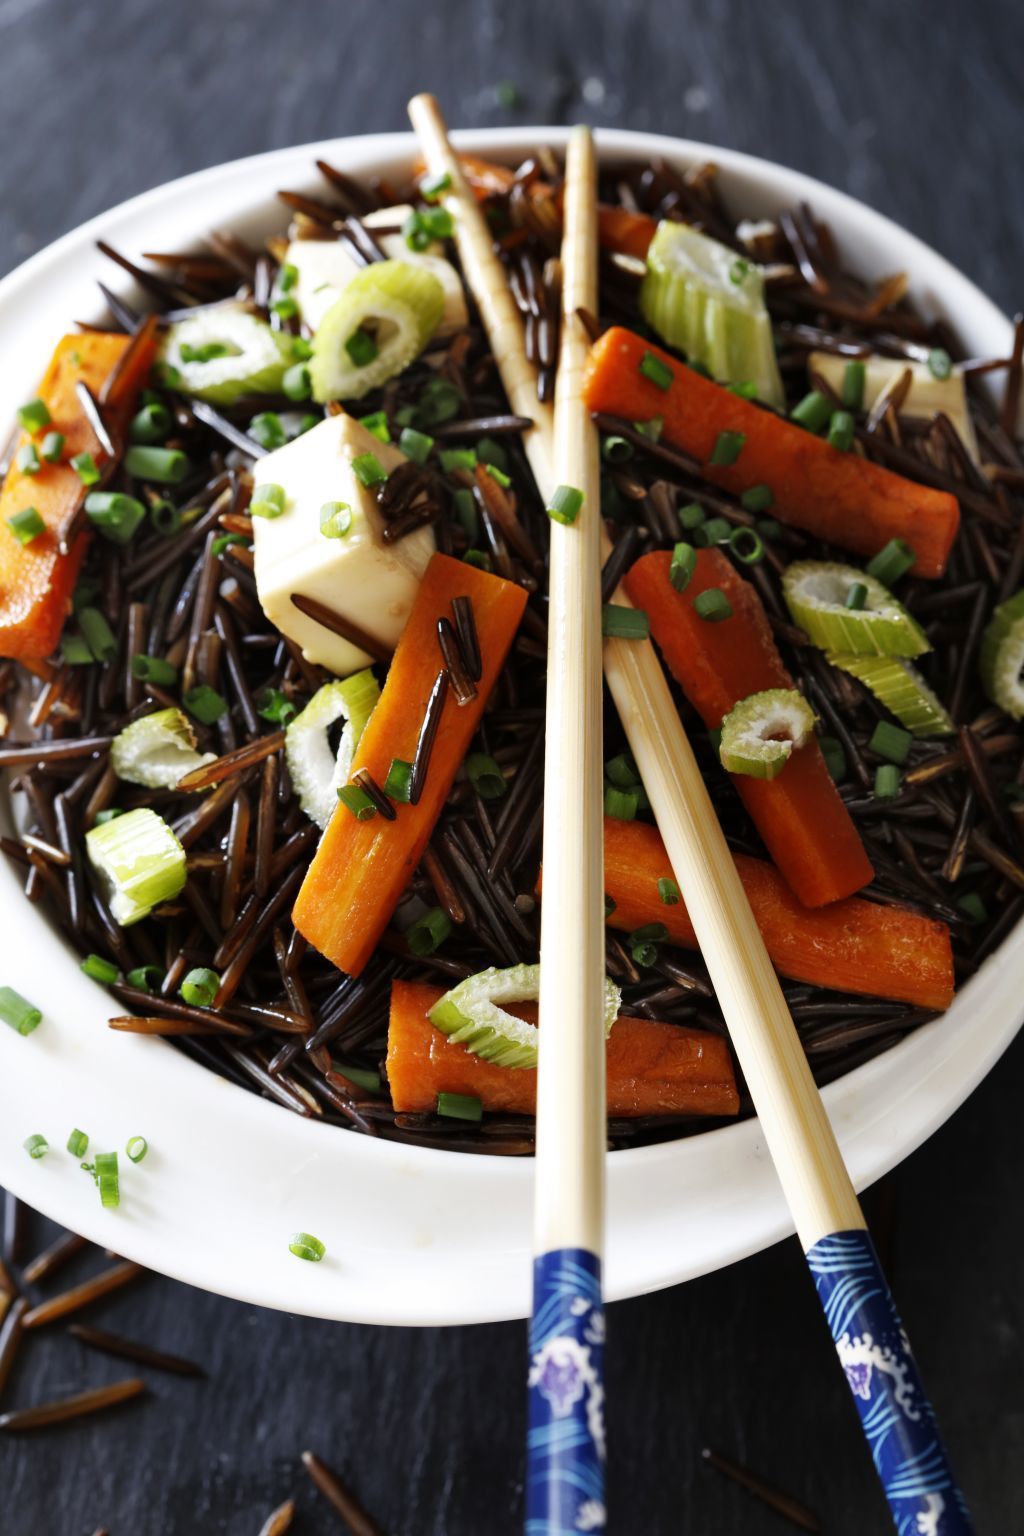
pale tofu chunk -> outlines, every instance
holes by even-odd
[[[900,411],[907,416],[930,420],[940,411],[949,418],[966,450],[975,464],[980,464],[977,440],[967,403],[964,379],[955,364],[948,379],[936,379],[925,362],[873,355],[863,359],[865,369],[864,410],[869,411],[883,391],[895,382],[907,367],[912,373],[912,382]],[[812,352],[808,359],[808,371],[819,375],[840,395],[848,358],[832,353]]]

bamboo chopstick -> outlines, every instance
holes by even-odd
[[[604,649],[605,675],[643,782],[750,1091],[898,1529],[923,1531],[935,1536],[965,1536],[973,1529],[851,1182],[780,987],[651,642],[609,638]],[[409,106],[431,173],[447,171],[452,180],[447,205],[454,216],[460,257],[486,326],[492,312],[509,313],[496,297],[473,288],[474,280],[506,278],[490,249],[490,237],[464,182],[434,98],[419,96]],[[526,398],[527,376],[534,371],[526,358],[522,325],[517,314],[515,330],[505,318],[498,340],[487,330],[502,379],[515,410],[536,422],[524,443],[542,496],[547,503],[553,488],[551,458],[539,440],[550,430],[536,401]],[[583,307],[597,313],[596,287]],[[614,601],[629,604],[621,588]],[[485,242],[492,261],[481,258]]]

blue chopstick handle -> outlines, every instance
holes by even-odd
[[[954,1475],[905,1333],[871,1239],[865,1229],[834,1233],[818,1241],[806,1255],[899,1536],[970,1536],[974,1529]]]
[[[605,1530],[604,1471],[605,1454],[603,1369],[604,1315],[602,1308],[600,1258],[587,1250],[571,1248],[550,1251],[535,1258],[533,1310],[529,1339],[528,1418],[525,1536],[577,1536],[581,1532],[600,1532]]]

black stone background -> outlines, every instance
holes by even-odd
[[[1024,170],[1020,8],[1009,0],[817,0],[649,0],[436,0],[277,0],[0,0],[0,186],[0,268],[7,269],[83,219],[166,179],[233,157],[331,135],[405,127],[405,99],[424,86],[440,93],[453,125],[587,120],[682,134],[751,151],[815,173],[885,211],[935,245],[1009,309],[1019,304]],[[389,1536],[504,1536],[519,1529],[523,1455],[523,1329],[519,1324],[420,1332],[331,1325],[264,1312],[153,1277],[95,1309],[94,1321],[203,1361],[211,1376],[204,1384],[153,1373],[150,1398],[105,1420],[0,1443],[0,1536],[84,1536],[103,1525],[115,1536],[256,1535],[270,1508],[295,1491],[300,1536],[343,1529],[306,1480],[297,1458],[307,1445],[338,1466]],[[773,1536],[785,1523],[700,1463],[704,1443],[747,1461],[818,1510],[829,1536],[886,1532],[887,1516],[795,1241],[712,1277],[610,1309],[610,1527],[624,1536]],[[890,1275],[982,1533],[1024,1531],[1020,1111],[1024,1048],[1018,1043],[960,1113],[887,1181],[893,1216]],[[119,1362],[89,1354],[57,1328],[23,1349],[7,1402],[33,1402],[128,1373]],[[502,106],[504,80],[519,87],[519,105]],[[50,1229],[35,1217],[30,1246],[41,1247]]]

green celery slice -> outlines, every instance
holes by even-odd
[[[490,968],[467,978],[445,994],[429,1011],[429,1018],[438,1029],[482,1059],[512,1068],[528,1068],[537,1066],[537,1026],[517,1018],[499,1005],[519,1001],[535,1000],[539,997],[540,969],[539,964],[519,964],[505,969]],[[620,999],[619,989],[606,976],[604,999],[604,1031],[609,1034],[618,1014]]]
[[[355,749],[380,694],[380,688],[372,671],[367,668],[342,681],[331,682],[321,687],[305,707],[286,727],[285,752],[289,771],[301,808],[321,829],[325,829],[338,803],[338,790],[349,781]],[[346,721],[336,754],[332,752],[328,736],[329,727],[341,718]]]
[[[437,277],[420,266],[398,260],[374,262],[350,281],[320,322],[314,337],[310,368],[314,400],[357,399],[403,371],[417,357],[438,327],[444,308],[444,292]],[[373,326],[376,353],[368,363],[358,365],[345,349],[355,333]]]
[[[244,394],[277,394],[281,390],[284,373],[293,360],[290,337],[272,330],[268,323],[237,305],[226,304],[213,307],[169,326],[159,348],[158,360],[171,370],[170,384],[184,393],[217,405],[229,404]],[[187,360],[182,356],[182,348],[202,349],[212,344],[225,346],[226,354],[203,361]]]
[[[861,569],[839,563],[808,560],[793,562],[782,577],[783,594],[794,623],[804,630],[815,645],[826,651],[854,655],[916,657],[931,648],[922,628],[881,582]],[[844,605],[850,589],[859,584],[867,589],[864,607],[851,610]]]
[[[174,788],[185,775],[215,759],[216,754],[196,752],[196,735],[186,715],[178,708],[167,708],[136,720],[124,728],[113,740],[110,751],[111,766],[120,780],[152,788]]]
[[[920,737],[954,734],[955,727],[946,709],[918,671],[908,660],[896,657],[869,657],[830,652],[827,659],[838,668],[859,679],[892,714],[913,734]]]
[[[1024,671],[1024,588],[997,607],[983,635],[980,651],[980,667],[982,682],[987,696],[1015,720],[1024,719],[1024,683],[1021,676]]]
[[[762,779],[774,779],[784,768],[794,749],[804,745],[813,730],[815,718],[810,706],[797,689],[771,689],[756,693],[737,703],[722,721],[719,752],[722,765],[730,772]]]
[[[127,926],[146,917],[154,907],[177,896],[185,884],[187,871],[185,850],[169,825],[149,808],[139,808],[96,826],[86,833],[86,849],[90,862],[98,877],[114,919],[120,926]]]

